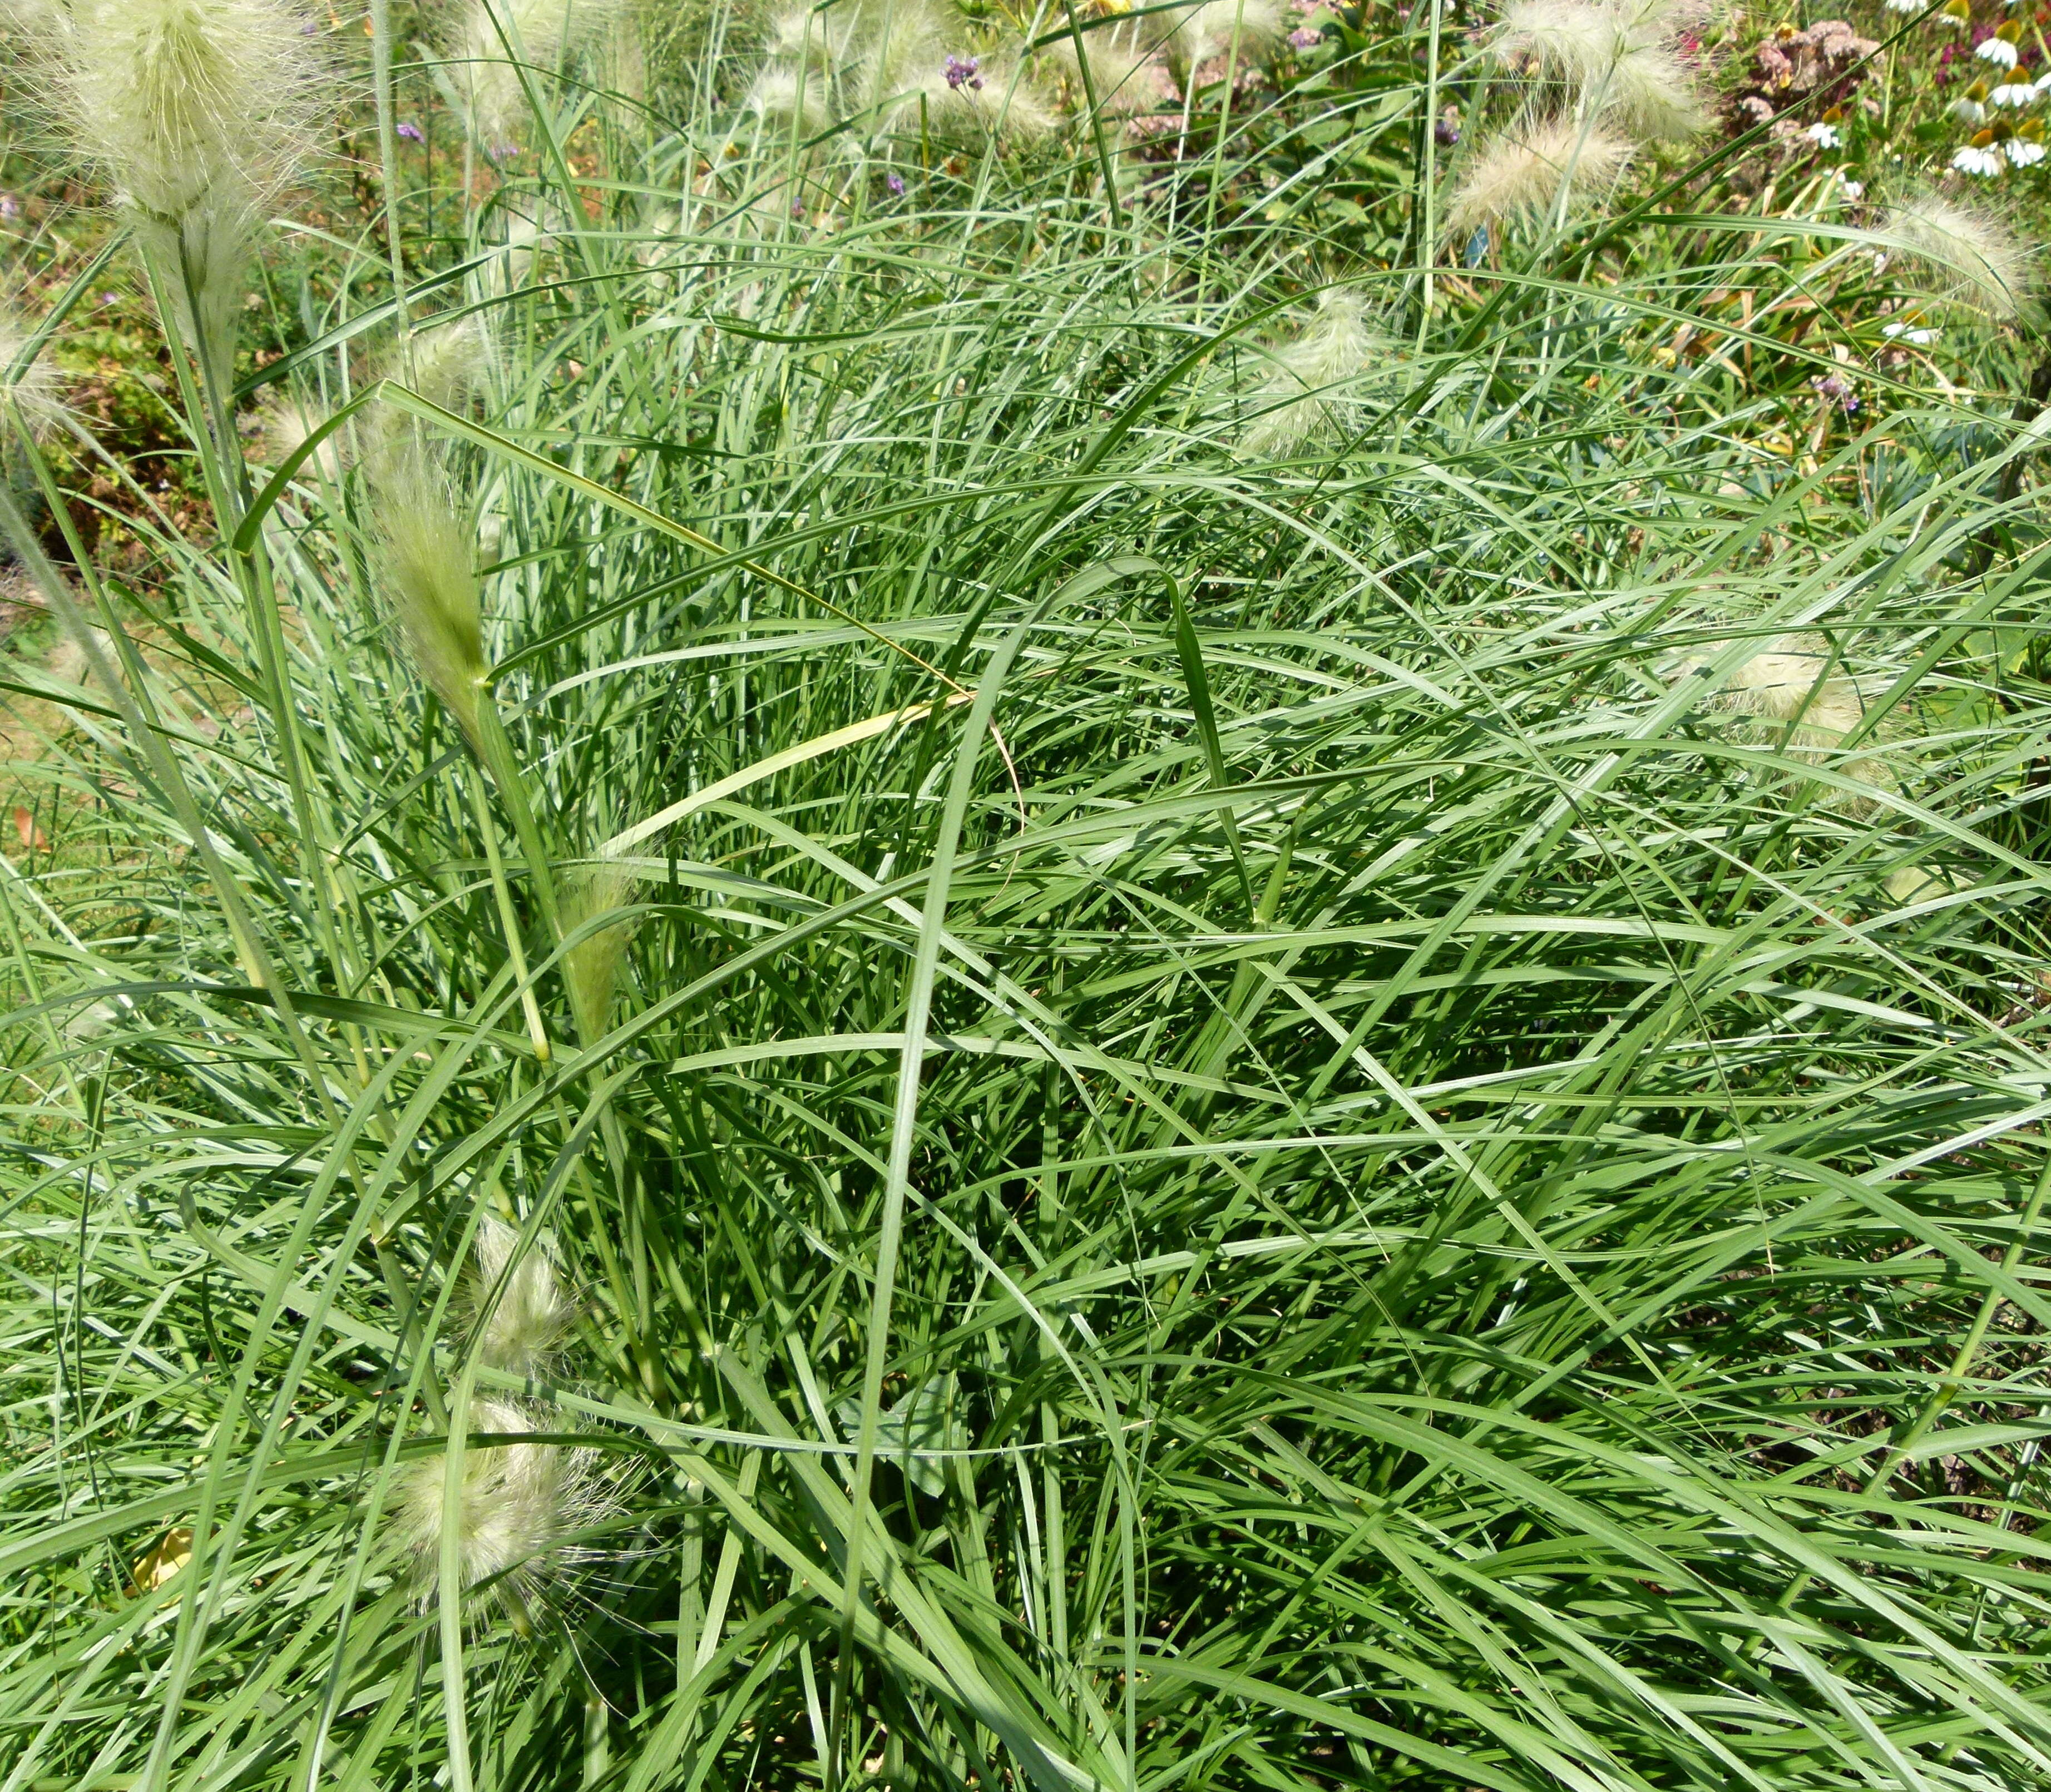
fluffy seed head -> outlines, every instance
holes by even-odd
[[[489,391],[497,363],[496,346],[482,314],[472,313],[447,322],[428,322],[412,333],[402,351],[393,355],[389,372],[429,401],[447,411],[461,413]]]
[[[1625,0],[1516,0],[1504,13],[1493,43],[1497,57],[1564,83],[1572,89],[1576,100],[1627,134],[1649,139],[1680,140],[1699,133],[1709,119],[1694,80],[1672,46],[1675,23],[1668,8]]]
[[[1260,61],[1283,36],[1284,19],[1280,0],[1202,0],[1202,3],[1146,15],[1145,25],[1178,84],[1186,84],[1192,72],[1230,55],[1241,68]]]
[[[58,103],[72,140],[107,170],[129,205],[163,219],[177,219],[202,205],[252,204],[286,180],[303,150],[322,71],[315,45],[302,33],[303,16],[281,0],[88,0],[72,10],[69,28],[49,45]]]
[[[1864,719],[1865,705],[1857,681],[1834,663],[1829,641],[1814,634],[1776,637],[1732,672],[1709,706],[1721,713],[1754,719],[1761,735],[1784,745],[1793,757],[1812,764],[1828,765],[1861,783],[1878,788],[1891,786],[1893,779],[1883,763],[1867,755],[1847,761],[1842,744]]]
[[[168,279],[180,327],[224,378],[238,326],[243,267],[260,205],[287,181],[307,146],[324,73],[316,45],[301,31],[301,15],[285,0],[84,0],[70,11],[65,27],[40,33],[49,99],[73,144],[106,172],[146,251]]]
[[[518,61],[526,64],[530,73],[552,72],[571,53],[601,42],[619,25],[626,9],[622,0],[473,0],[447,45],[438,80],[463,115],[475,141],[494,149],[510,140],[527,107]]]
[[[560,1445],[523,1442],[486,1444],[482,1438],[561,1429],[560,1417],[551,1408],[495,1396],[478,1396],[470,1402],[458,1510],[447,1511],[446,1459],[437,1453],[411,1465],[401,1485],[394,1530],[413,1564],[415,1582],[424,1603],[437,1584],[444,1524],[455,1525],[463,1585],[466,1590],[493,1579],[516,1623],[522,1626],[548,1578],[584,1558],[567,1540],[603,1517],[613,1505],[599,1476],[599,1453]]]
[[[1270,455],[1286,453],[1315,436],[1342,430],[1354,422],[1359,408],[1354,391],[1363,374],[1389,353],[1389,346],[1367,326],[1363,304],[1355,294],[1331,288],[1320,295],[1318,311],[1295,340],[1278,352],[1274,374],[1255,394],[1255,407],[1260,413],[1246,434],[1246,447],[1253,453]]]
[[[1553,212],[1566,188],[1569,202],[1599,201],[1607,195],[1631,156],[1631,145],[1600,127],[1584,126],[1569,118],[1555,118],[1501,137],[1479,150],[1461,181],[1447,213],[1447,228],[1456,237],[1486,226]]]
[[[314,408],[294,398],[274,398],[242,424],[249,435],[248,457],[258,465],[278,467],[301,447],[325,419]],[[309,467],[331,481],[338,482],[347,463],[347,449],[342,431],[326,437],[303,466],[303,473]]]
[[[1996,319],[2014,317],[2030,297],[2035,284],[2033,253],[2006,225],[1984,212],[1930,193],[1899,204],[1889,213],[1876,240],[1908,254],[1936,277],[1944,297],[1963,302]]]
[[[482,648],[481,604],[475,560],[474,530],[447,476],[424,447],[409,442],[381,456],[375,474],[385,595],[419,672],[458,721],[475,748],[479,744],[479,707],[487,667]]]
[[[31,433],[41,435],[57,426],[65,410],[58,396],[60,377],[47,355],[40,354],[25,367],[17,368],[31,334],[21,320],[8,311],[0,310],[0,384]]]
[[[563,1290],[554,1266],[538,1239],[522,1251],[519,1230],[489,1214],[480,1223],[475,1244],[475,1267],[465,1292],[473,1348],[484,1363],[514,1375],[537,1377],[548,1370],[575,1320],[575,1306]]]
[[[616,990],[619,967],[633,928],[629,912],[635,899],[636,880],[617,864],[601,863],[584,867],[571,884],[561,912],[565,934],[571,936],[591,923],[603,923],[590,935],[570,946],[565,953],[565,973],[580,1037],[588,1044],[604,1033]]]

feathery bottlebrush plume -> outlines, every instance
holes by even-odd
[[[1603,118],[1627,135],[1645,139],[1678,141],[1698,135],[1709,121],[1695,80],[1675,49],[1676,25],[1669,8],[1636,0],[1514,0],[1502,15],[1494,43],[1498,59],[1528,67],[1572,88],[1576,106]]]
[[[580,1038],[588,1046],[604,1033],[616,991],[619,968],[633,930],[632,908],[637,880],[631,873],[615,863],[600,862],[584,866],[575,875],[562,909],[564,936],[572,938],[589,923],[604,922],[593,933],[569,946],[565,954],[565,976]]]
[[[1275,373],[1252,396],[1257,416],[1246,433],[1245,447],[1253,453],[1270,456],[1285,454],[1316,436],[1342,429],[1354,420],[1359,407],[1350,388],[1389,352],[1389,345],[1367,326],[1363,303],[1355,294],[1331,288],[1320,295],[1318,311],[1294,341],[1276,353]]]
[[[464,1290],[471,1346],[482,1363],[522,1377],[539,1377],[551,1367],[574,1322],[576,1307],[561,1287],[554,1265],[538,1238],[522,1252],[520,1230],[489,1213],[480,1222],[474,1247],[475,1270]]]
[[[517,1628],[525,1631],[550,1577],[592,1557],[568,1540],[617,1509],[617,1496],[600,1476],[600,1452],[557,1443],[484,1441],[524,1433],[545,1433],[561,1429],[561,1416],[550,1407],[501,1396],[479,1395],[469,1402],[458,1511],[447,1513],[446,1461],[437,1454],[410,1464],[400,1489],[393,1524],[397,1536],[412,1561],[415,1585],[424,1604],[432,1599],[438,1579],[444,1523],[454,1523],[463,1590],[492,1580]]]
[[[1889,212],[1874,240],[1908,255],[1938,279],[1940,297],[1968,304],[1994,319],[2013,318],[2031,296],[2036,283],[2033,252],[2006,224],[1985,212],[1930,193],[1899,203]]]
[[[402,351],[393,354],[385,371],[440,408],[460,414],[468,410],[473,401],[489,392],[498,365],[497,347],[482,314],[473,313],[447,321],[424,320],[411,333]]]
[[[326,420],[314,408],[290,396],[275,396],[241,422],[248,437],[247,455],[255,464],[275,469],[288,459]],[[331,481],[339,481],[348,463],[347,446],[341,431],[327,436],[303,464],[302,473],[310,468]]]
[[[475,531],[447,474],[430,450],[419,442],[402,439],[381,453],[373,471],[384,595],[419,672],[480,752],[479,708],[487,666],[482,648],[481,602],[475,557]]]
[[[1262,61],[1283,36],[1284,19],[1281,0],[1203,0],[1203,3],[1145,14],[1141,23],[1151,46],[1160,51],[1177,84],[1186,89],[1190,76],[1200,68],[1234,54],[1240,68]]]
[[[299,10],[279,0],[87,0],[71,10],[65,29],[45,32],[38,47],[50,71],[49,89],[72,141],[104,171],[147,254],[170,290],[181,325],[217,379],[227,379],[242,303],[241,275],[261,205],[285,184],[308,146],[326,71]]]
[[[1074,37],[1063,37],[1045,46],[1040,54],[1069,86],[1075,103],[1082,104],[1086,93],[1081,68],[1081,57],[1087,57],[1089,82],[1099,105],[1108,112],[1140,107],[1158,97],[1158,77],[1150,49],[1137,37],[1138,26],[1123,22],[1080,33],[1082,49],[1079,57]]]
[[[1553,118],[1510,132],[1479,148],[1462,178],[1447,214],[1447,229],[1456,236],[1514,220],[1539,217],[1557,209],[1565,187],[1569,202],[1596,203],[1607,196],[1632,154],[1631,144],[1598,127],[1580,123],[1569,118]]]
[[[1785,745],[1791,755],[1809,764],[1831,767],[1862,783],[1877,788],[1892,788],[1893,781],[1884,763],[1868,755],[1846,760],[1842,744],[1865,719],[1865,706],[1858,681],[1834,661],[1829,641],[1812,634],[1773,638],[1730,673],[1707,706],[1714,712],[1751,719],[1761,738]],[[1670,674],[1678,677],[1706,663],[1699,657],[1679,662]]]
[[[33,333],[11,310],[0,308],[0,386],[18,412],[22,423],[32,434],[41,435],[57,426],[66,412],[58,394],[61,381],[57,371],[46,354],[40,353],[24,366],[18,366]]]
[[[551,75],[567,56],[603,41],[621,23],[624,0],[473,0],[444,49],[435,78],[478,143],[494,155],[509,150],[528,107],[520,64],[524,64],[529,80]]]

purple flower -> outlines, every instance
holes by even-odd
[[[791,215],[794,219],[801,220],[805,217],[805,207],[803,202],[800,200],[793,201],[791,208]]]
[[[1322,32],[1319,28],[1306,25],[1290,33],[1287,41],[1292,46],[1300,49],[1314,47],[1322,41]]]
[[[11,221],[18,217],[21,212],[21,205],[18,197],[12,193],[0,193],[0,220]]]
[[[500,143],[489,146],[486,152],[489,158],[495,162],[505,161],[519,153],[519,145],[511,143]]]
[[[311,37],[316,34],[318,28],[317,21],[310,19],[302,26],[301,35]]]
[[[888,189],[893,196],[900,196],[905,192],[905,183],[900,176],[893,172],[886,176],[885,184]]]
[[[1812,377],[1810,383],[1819,398],[1827,402],[1835,403],[1848,413],[1856,411],[1859,402],[1851,382],[1841,375],[1833,373],[1828,376]]]
[[[424,142],[424,133],[419,126],[409,121],[400,123],[396,127],[396,134],[400,137],[416,143]]]
[[[950,53],[946,58],[943,71],[946,80],[951,89],[959,90],[965,84],[973,91],[980,91],[984,84],[979,73],[979,59],[973,56],[962,59]]]
[[[1449,111],[1441,116],[1434,125],[1434,139],[1438,146],[1444,148],[1455,147],[1460,141],[1460,127],[1457,115]]]

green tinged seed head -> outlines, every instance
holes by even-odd
[[[424,447],[408,446],[383,457],[374,476],[384,593],[418,671],[454,716],[474,748],[481,748],[478,710],[488,666],[483,652],[480,596],[467,506],[460,503],[449,479]]]
[[[634,902],[635,879],[617,865],[600,863],[584,868],[573,882],[562,915],[565,935],[571,938],[591,923],[600,923],[588,936],[574,943],[566,951],[565,974],[580,1038],[588,1044],[603,1034],[612,1005],[620,964],[632,931],[632,920],[624,912]]]

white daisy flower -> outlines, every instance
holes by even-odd
[[[1984,123],[1986,116],[1986,107],[1968,96],[1959,98],[1947,108],[1947,115],[1961,123],[1977,126]]]
[[[1862,198],[1865,189],[1863,183],[1856,180],[1845,179],[1841,182],[1841,190],[1847,199],[1856,201]]]
[[[1835,149],[1842,146],[1842,137],[1835,126],[1820,122],[1809,126],[1805,133],[1808,139],[1820,147],[1826,149]]]
[[[1919,13],[1926,10],[1930,0],[1885,0],[1888,10],[1899,13],[1908,14]]]
[[[2006,146],[2007,158],[2013,165],[2019,167],[2032,166],[2043,160],[2046,152],[2043,143],[2018,138],[2010,141]]]
[[[2005,82],[1992,88],[1989,100],[1993,106],[2020,108],[2033,104],[2041,96],[2041,90],[2036,84],[2027,82]]]
[[[2012,69],[2017,65],[2018,56],[2016,45],[1996,35],[1982,41],[1975,52],[1975,57],[2006,69]]]
[[[1940,332],[1934,328],[1916,326],[1896,322],[1883,326],[1882,335],[1892,340],[1898,340],[1915,346],[1928,346],[1938,341]]]
[[[1996,146],[1983,146],[1970,143],[1960,147],[1951,159],[1951,167],[1960,172],[1989,178],[1998,176],[2002,172],[2006,165],[2002,152]]]

